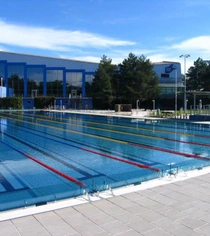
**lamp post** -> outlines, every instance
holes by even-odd
[[[181,57],[179,58],[183,57],[184,59],[184,113],[186,116],[186,58],[190,57],[190,55],[188,54],[184,54],[179,56]]]
[[[3,78],[1,76],[0,81],[1,79],[0,84],[1,88],[3,85]]]
[[[137,109],[136,114],[138,115],[139,102],[139,100],[137,100],[136,103],[136,111]]]
[[[152,100],[153,104],[153,110],[155,110],[155,100]]]
[[[199,103],[199,109],[201,115],[202,112],[202,100],[200,98]]]
[[[175,69],[175,118],[177,118],[177,69]]]

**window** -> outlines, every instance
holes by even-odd
[[[35,66],[37,67],[28,66],[27,69],[27,96],[31,97],[34,90],[35,91],[36,89],[37,93],[36,95],[39,96],[39,95],[43,96],[43,92],[44,76],[44,68],[40,66],[41,67]]]
[[[66,72],[66,82],[67,94],[72,94],[72,91],[76,90],[76,96],[81,94],[82,92],[82,76],[83,76],[82,72]]]
[[[49,69],[48,68],[46,73],[47,91],[47,96],[51,96],[62,97],[63,95],[63,70]]]
[[[161,77],[164,78],[169,78],[169,74],[163,73],[165,74],[161,74]]]
[[[24,95],[24,71],[25,65],[21,64],[20,65],[16,64],[8,64],[8,87],[13,89],[14,96],[21,97]]]

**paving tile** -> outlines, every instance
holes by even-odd
[[[128,211],[134,214],[138,215],[143,213],[149,211],[149,209],[141,205],[136,204],[134,205],[133,206],[126,209]]]
[[[202,209],[193,208],[189,209],[192,211],[188,211],[188,214],[192,217],[194,217],[198,219],[206,218],[204,217],[209,215],[209,213],[208,212]]]
[[[140,195],[141,193],[141,195],[146,197],[149,198],[150,196],[154,196],[155,192],[151,189],[153,188],[149,189],[147,189],[143,191],[141,191]]]
[[[134,192],[125,194],[124,195],[125,198],[130,200],[133,201],[139,200],[143,198],[145,198],[145,196],[138,194],[141,192],[136,193],[138,192]]]
[[[160,213],[172,210],[171,205],[170,206],[161,204],[162,203],[157,203],[154,205],[148,206],[148,209],[153,210],[155,212]]]
[[[153,211],[147,211],[147,212],[140,214],[139,217],[149,222],[153,222],[161,219],[162,217],[163,219],[163,215],[160,215],[160,214]]]
[[[124,233],[130,230],[130,228],[122,223],[116,220],[116,221],[111,222],[103,225],[101,227],[106,231],[109,233],[111,233],[113,235],[117,234]]]
[[[28,216],[24,217],[18,218],[11,220],[14,225],[18,228],[22,228],[26,227],[26,228],[30,226],[31,227],[36,227],[40,226],[40,224],[36,219],[34,216]]]
[[[202,220],[208,223],[210,223],[210,214],[208,212],[208,214],[200,218],[200,220]]]
[[[191,198],[193,197],[190,197],[182,193],[174,191],[169,191],[164,193],[161,195],[167,196],[172,199],[175,201],[173,202],[183,202],[188,203],[194,200],[194,199]]]
[[[66,207],[68,208],[64,208],[57,210],[53,211],[62,218],[65,219],[73,216],[80,215],[82,214],[76,210],[72,207]]]
[[[173,230],[178,228],[182,226],[180,223],[170,219],[166,217],[163,217],[163,218],[157,221],[153,222],[153,224],[162,229],[166,231],[167,232],[173,232]]]
[[[138,216],[129,212],[125,212],[125,213],[115,216],[115,219],[119,220],[121,223],[128,224],[132,222],[134,222],[140,219]]]
[[[142,219],[135,222],[131,222],[133,223],[128,224],[128,228],[129,227],[134,230],[142,234],[153,229],[157,228],[156,226],[151,223],[150,223],[145,220]]]
[[[188,216],[188,217],[180,219],[181,220],[178,220],[179,223],[184,225],[192,229],[195,229],[200,227],[207,224],[206,223],[206,222],[203,221],[190,216]]]
[[[112,215],[116,215],[124,213],[125,211],[124,209],[116,205],[115,204],[108,201],[104,201],[102,205],[100,202],[101,201],[96,201],[98,202],[93,202],[92,204],[100,209],[104,212],[111,215],[112,217]]]
[[[204,235],[209,236],[210,234],[210,224],[206,224],[208,225],[203,226],[198,229],[194,230],[201,235],[203,234]]]
[[[41,236],[48,236],[51,234],[42,226],[37,227],[31,226],[27,226],[29,227],[18,228],[18,230],[21,236],[38,236],[36,235]]]
[[[116,196],[118,197],[110,198],[107,200],[117,205],[122,208],[127,209],[125,208],[132,207],[135,203],[133,201],[129,200],[123,196]]]
[[[201,236],[201,234],[185,226],[182,226],[174,230],[173,231],[173,235],[178,236]]]
[[[47,231],[53,236],[68,235],[69,235],[77,232],[68,224],[68,223],[64,221],[57,215],[53,212],[49,212],[40,214],[34,216]]]
[[[118,236],[135,236],[144,235],[142,234],[141,234],[133,230],[131,230],[118,234]]]
[[[183,212],[189,209],[193,209],[191,210],[195,209],[194,202],[194,201],[190,202],[178,202],[171,205],[169,206],[173,209],[175,209],[181,212]]]
[[[88,217],[91,221],[100,226],[104,224],[105,224],[115,221],[116,219],[107,214],[102,212],[103,213],[101,213],[97,215],[95,215]]]
[[[80,205],[73,207],[75,210],[86,216],[91,216],[96,215],[102,213],[102,211],[98,208],[95,206],[91,204],[84,204]]]
[[[136,203],[142,206],[147,207],[153,205],[155,205],[157,202],[149,198],[143,198],[145,199],[137,200]]]
[[[187,214],[186,214],[175,209],[172,209],[172,210],[160,213],[162,214],[162,215],[169,218],[173,220],[179,220],[186,217],[187,216],[189,215]]]
[[[65,218],[65,222],[66,222],[71,226],[74,228],[78,226],[84,225],[92,223],[92,221],[83,215],[81,213],[80,215],[72,216],[67,217],[69,218]]]
[[[91,222],[90,222],[87,224],[88,223],[84,224],[74,225],[74,230],[81,234],[81,235],[85,235],[87,236],[92,235],[96,235],[100,233],[104,233],[105,232],[102,228]]]
[[[162,194],[168,191],[168,188],[167,190],[163,184],[162,186],[158,186],[153,188],[152,189],[153,192],[161,194],[160,193]]]
[[[166,205],[170,205],[178,202],[178,200],[174,200],[174,198],[172,198],[170,194],[168,194],[169,196],[161,194],[157,194],[155,195],[150,197],[150,199],[154,200],[156,202]],[[175,199],[177,199],[176,197]]]
[[[0,222],[0,235],[5,236],[18,236],[20,235],[18,231],[14,225],[13,225],[11,221],[2,221],[4,222]]]
[[[143,235],[148,236],[171,236],[173,235],[169,233],[164,231],[164,230],[157,228],[154,229],[145,233],[143,233]]]

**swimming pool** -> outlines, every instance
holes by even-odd
[[[132,119],[107,116],[102,116],[49,112],[0,112],[0,119],[0,191],[0,211],[33,205],[39,206],[48,202],[82,195],[85,191],[90,193],[107,189],[133,184],[139,184],[144,181],[160,177],[172,169],[185,171],[208,166],[210,162],[209,126],[192,124],[161,121]]]

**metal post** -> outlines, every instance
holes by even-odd
[[[199,100],[199,106],[200,116],[202,112],[201,113],[202,109],[202,100]]]
[[[153,104],[153,110],[155,110],[155,100],[152,100]]]
[[[184,54],[186,55],[181,55],[179,56],[184,58],[184,115],[186,115],[186,58],[190,57],[190,55],[188,54]]]
[[[194,98],[194,114],[195,116],[196,106],[196,96],[197,95],[193,94]]]
[[[177,118],[177,68],[175,71],[175,118]]]
[[[136,107],[137,113],[136,113],[138,116],[138,110],[139,100],[137,100],[136,103]]]

